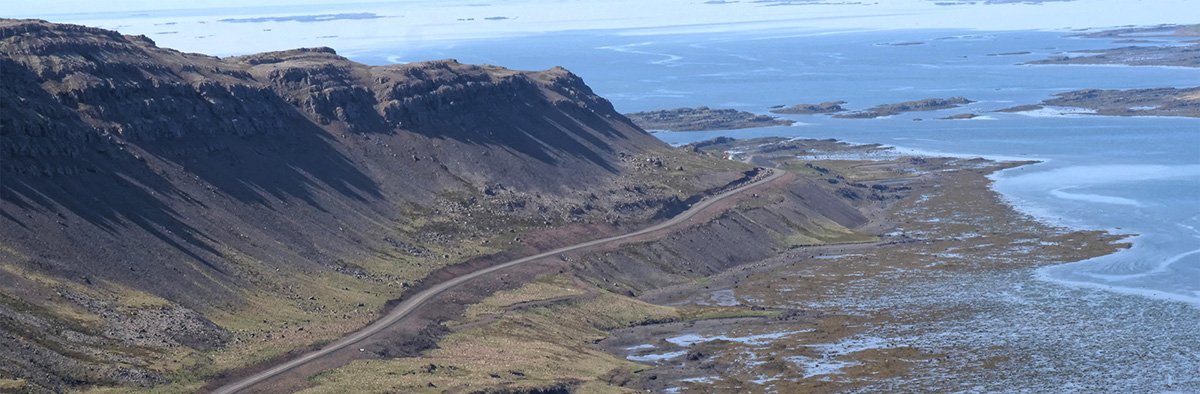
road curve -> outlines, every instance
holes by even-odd
[[[318,358],[353,345],[381,331],[402,319],[436,296],[467,281],[510,267],[570,251],[634,237],[677,225],[691,218],[709,206],[754,186],[775,181],[787,173],[780,170],[767,170],[773,172],[759,181],[751,182],[702,201],[676,216],[664,222],[630,233],[573,245],[499,264],[457,277],[425,290],[402,302],[385,316],[369,325],[322,348],[230,384],[221,387],[213,391],[214,394],[235,394],[282,373]]]

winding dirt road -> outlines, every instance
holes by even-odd
[[[234,394],[250,388],[275,376],[329,354],[351,346],[367,338],[380,332],[404,318],[419,308],[426,302],[444,292],[466,282],[503,269],[563,253],[593,246],[615,242],[680,225],[684,223],[713,204],[757,186],[774,182],[784,176],[787,172],[778,170],[767,170],[773,172],[756,182],[751,182],[702,201],[694,205],[687,210],[668,220],[635,232],[577,244],[530,256],[496,265],[454,278],[423,291],[402,302],[382,318],[369,325],[322,348],[245,378],[221,387],[211,392],[217,394]]]

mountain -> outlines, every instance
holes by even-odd
[[[0,378],[42,389],[202,380],[226,369],[240,367],[335,337],[368,323],[393,300],[437,270],[487,255],[548,246],[525,244],[525,235],[562,230],[576,239],[633,228],[682,210],[691,198],[744,178],[750,167],[672,148],[637,127],[568,70],[520,71],[446,60],[373,67],[350,61],[326,47],[222,58],[158,48],[151,39],[94,28],[32,20],[0,20]]]

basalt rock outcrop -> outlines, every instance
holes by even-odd
[[[209,362],[205,352],[236,342],[275,340],[282,334],[254,336],[249,331],[283,323],[253,316],[252,302],[265,310],[293,308],[306,314],[284,324],[292,328],[323,315],[342,317],[313,294],[363,294],[359,284],[395,286],[395,298],[415,279],[363,263],[406,256],[395,268],[453,265],[456,256],[426,251],[460,244],[455,237],[475,237],[477,245],[513,229],[569,223],[643,223],[679,209],[689,194],[742,179],[745,168],[698,172],[694,154],[670,148],[633,124],[573,74],[561,68],[533,72],[461,64],[453,60],[375,67],[352,62],[328,48],[309,48],[220,59],[158,47],[148,38],[88,27],[29,20],[0,20],[0,376],[40,389],[60,390],[80,386],[162,383]],[[246,322],[235,330],[216,321]]]

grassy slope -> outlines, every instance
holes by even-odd
[[[336,191],[346,177],[319,179],[329,163],[286,162],[274,155],[257,164],[252,159],[280,148],[262,141],[288,145],[295,140],[200,134],[175,144],[169,138],[156,150],[134,149],[138,140],[119,150],[136,157],[99,170],[128,175],[131,189],[149,192],[148,202],[163,203],[170,221],[133,223],[149,210],[137,200],[92,231],[94,223],[76,216],[103,211],[104,204],[88,203],[77,210],[55,204],[53,192],[80,195],[57,189],[81,179],[108,178],[81,174],[47,183],[48,202],[4,210],[7,235],[17,234],[18,226],[35,238],[0,240],[0,305],[20,318],[1,322],[0,330],[29,334],[14,339],[75,358],[79,363],[57,372],[72,379],[69,385],[104,386],[120,384],[102,375],[80,372],[94,367],[137,368],[159,373],[173,384],[155,390],[189,391],[222,371],[270,359],[292,350],[328,342],[377,318],[388,300],[396,299],[436,270],[523,246],[519,238],[552,225],[605,223],[616,208],[621,222],[635,228],[654,216],[658,205],[614,207],[612,202],[683,199],[738,178],[749,166],[670,149],[628,124],[578,82],[554,82],[571,76],[564,69],[529,74],[544,85],[524,98],[542,106],[556,127],[530,127],[532,116],[492,119],[479,110],[489,123],[514,123],[531,132],[598,135],[609,150],[580,148],[540,161],[514,153],[501,141],[430,138],[405,131],[369,135],[345,134],[346,123],[337,121],[311,133],[322,143],[309,146],[303,157],[317,156],[329,136],[345,163],[398,191],[390,201],[354,201]],[[155,121],[192,110],[261,108],[232,99],[192,103],[193,83],[212,82],[260,88],[269,78],[251,81],[247,72],[284,67],[306,77],[288,79],[350,85],[335,68],[344,66],[347,77],[374,80],[367,72],[387,73],[395,82],[406,67],[370,68],[318,51],[287,51],[258,57],[297,58],[284,63],[265,62],[253,67],[236,59],[219,59],[155,48],[151,43],[93,29],[36,23],[49,26],[45,32],[4,37],[33,71],[48,67],[102,77],[114,68],[159,67],[155,73],[132,72],[112,82],[127,87],[166,86],[178,90],[97,90],[57,80],[58,74],[46,71],[50,83],[38,84],[32,74],[12,76],[36,94],[80,91],[113,108],[133,107],[105,99],[110,93],[144,107],[154,116],[113,110],[96,112],[88,102],[60,109],[66,114],[89,114],[97,124]],[[224,299],[191,307],[230,333],[225,346],[214,350],[159,343],[125,344],[107,334],[115,323],[179,306],[147,286],[129,284],[142,281],[178,288],[199,284],[227,292]],[[299,181],[293,196],[271,188],[275,183],[249,178],[240,181],[255,198],[242,201],[223,195],[222,185],[197,176],[205,167],[225,175],[234,163],[250,173],[279,163],[299,173],[296,180],[267,173],[268,181]],[[452,62],[440,62],[416,71],[497,81],[523,72],[488,67],[478,70]],[[605,175],[590,189],[560,186],[570,180],[528,168],[587,168]],[[192,250],[211,248],[210,261],[194,261],[162,245],[155,232],[170,243],[175,235],[197,235]],[[286,137],[298,133],[291,126],[308,125],[306,106],[293,104],[302,116],[283,117]],[[578,163],[596,151],[613,157],[610,170]],[[496,147],[484,154],[506,157],[508,162],[453,161],[457,153],[477,160],[485,147]],[[475,188],[478,177],[508,187],[497,197]],[[169,185],[188,198],[167,196],[166,187],[144,181],[153,174],[175,182]],[[569,205],[586,202],[589,192],[601,197],[595,208],[576,215]],[[297,86],[295,101],[335,91]],[[25,373],[0,361],[0,381]],[[434,201],[409,199],[420,187],[433,188]],[[65,267],[68,274],[38,273],[47,261]],[[82,124],[63,124],[63,135],[87,134]],[[200,263],[211,263],[232,271],[222,278]],[[69,269],[108,266],[99,273],[82,275]],[[71,160],[34,157],[30,162],[71,164]],[[364,104],[338,96],[339,110]],[[272,114],[256,110],[241,110],[268,121]],[[154,122],[146,130],[180,131]],[[109,274],[130,279],[121,283],[97,277]],[[127,202],[124,188],[107,194]],[[501,177],[487,171],[499,167],[511,169]],[[200,222],[171,228],[174,219]],[[39,104],[52,109],[61,104],[49,98]],[[529,202],[528,209],[510,209],[513,202]],[[98,146],[83,144],[85,159]],[[413,147],[412,161],[399,147]],[[92,68],[91,59],[112,60]],[[0,27],[29,23],[5,20]],[[184,123],[217,127],[204,120]],[[21,113],[46,113],[32,106]],[[114,390],[142,390],[137,387],[110,387]],[[392,241],[410,246],[410,250],[388,244]],[[35,373],[47,370],[31,361]],[[104,56],[73,56],[73,51]],[[373,205],[395,205],[392,212]],[[94,161],[112,164],[106,155]],[[176,100],[159,100],[176,93]],[[575,100],[580,106],[560,105]]]
[[[606,337],[608,330],[646,323],[740,316],[762,316],[770,313],[721,307],[707,308],[680,308],[654,305],[594,288],[559,274],[549,274],[516,290],[498,293],[469,309],[468,316],[450,325],[458,328],[439,343],[439,347],[420,357],[385,360],[364,360],[314,377],[313,381],[320,385],[304,393],[361,392],[365,393],[397,391],[438,393],[458,389],[522,389],[572,386],[580,392],[611,393],[634,392],[618,386],[630,373],[649,368],[595,349],[591,344]],[[534,303],[506,311],[506,307],[538,300],[554,300],[543,304]]]
[[[438,348],[419,357],[384,360],[363,360],[310,378],[318,385],[305,393],[364,392],[439,392],[461,390],[497,390],[569,387],[576,393],[619,393],[636,392],[622,386],[635,372],[651,368],[602,351],[591,345],[607,336],[609,330],[650,323],[745,316],[765,316],[777,313],[732,307],[673,307],[649,304],[561,274],[547,274],[516,290],[499,292],[477,304],[470,306],[461,320],[445,323],[456,331],[440,340]],[[813,227],[793,224],[789,231],[772,233],[779,243],[788,247],[841,243],[871,242],[877,240],[876,236],[851,230],[831,221],[821,220]],[[900,175],[865,165],[879,162],[819,161],[820,165],[837,168],[855,179],[883,179]],[[716,220],[769,206],[778,191],[767,191],[759,198],[746,200]],[[820,179],[821,174],[801,165],[789,167],[805,177]],[[635,255],[643,248],[653,245],[652,241],[620,247],[627,253]],[[707,278],[697,278],[698,282],[704,283]]]
[[[193,391],[219,372],[266,361],[295,349],[321,345],[368,324],[382,314],[387,301],[400,297],[409,286],[397,286],[396,282],[414,284],[438,269],[482,256],[500,252],[519,244],[514,241],[527,232],[545,228],[544,224],[511,217],[486,217],[481,215],[486,209],[473,210],[469,219],[459,214],[438,215],[428,208],[410,206],[412,220],[396,224],[397,238],[412,239],[418,234],[434,232],[442,234],[460,235],[442,245],[431,243],[416,245],[429,251],[422,258],[387,250],[353,263],[373,274],[390,277],[392,281],[381,283],[357,280],[350,276],[324,272],[308,276],[276,275],[263,281],[281,283],[277,292],[267,291],[246,295],[247,304],[231,312],[218,312],[209,316],[217,324],[231,331],[233,337],[228,346],[214,351],[204,352],[183,348],[172,352],[150,351],[154,355],[153,369],[168,373],[174,383],[150,388],[128,387],[99,387],[90,391],[103,393],[144,392],[180,393]],[[654,157],[665,162],[661,167],[640,157],[630,159],[633,169],[630,176],[645,187],[684,199],[703,190],[695,178],[714,173],[748,170],[748,165],[677,151],[668,151]],[[510,232],[499,232],[489,237],[472,236],[474,227],[482,223],[514,230]],[[448,197],[455,201],[484,200],[484,195],[467,195],[460,192]],[[56,314],[53,319],[99,319],[94,316]],[[151,295],[126,289],[129,293],[123,297],[156,298]],[[240,264],[253,265],[255,261],[241,261]]]

